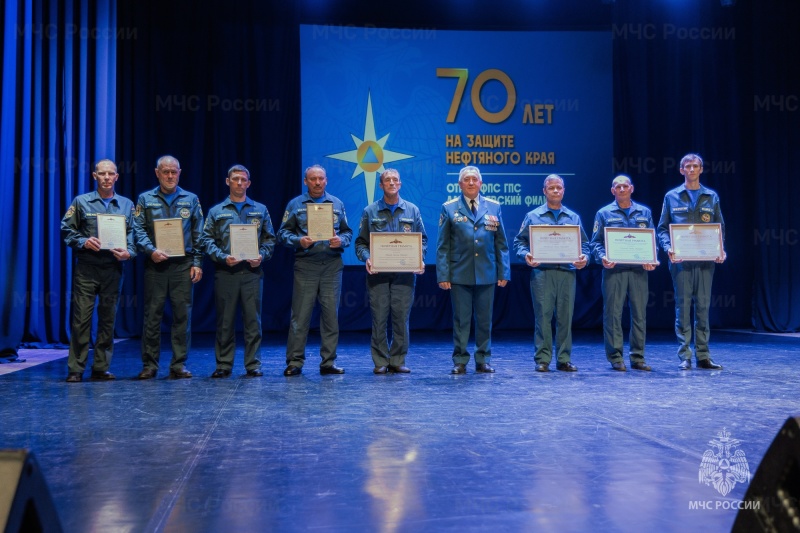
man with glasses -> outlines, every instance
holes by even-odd
[[[495,373],[491,363],[491,329],[495,286],[505,287],[510,277],[510,263],[509,250],[501,214],[501,206],[497,201],[480,195],[482,178],[478,167],[468,166],[460,170],[458,183],[463,194],[444,203],[440,214],[437,247],[437,282],[441,289],[450,291],[453,314],[453,333],[454,345],[452,374],[465,374],[470,355],[467,349],[473,315],[475,320],[475,368],[477,373]]]
[[[723,367],[710,358],[709,346],[710,328],[709,317],[712,281],[716,263],[723,263],[727,257],[723,247],[721,256],[712,261],[683,261],[675,257],[670,236],[669,224],[697,224],[720,223],[724,242],[725,227],[717,192],[701,185],[700,176],[703,171],[703,161],[699,155],[691,153],[681,159],[680,172],[684,177],[684,183],[668,192],[665,196],[657,232],[661,246],[668,254],[670,261],[669,268],[673,282],[676,310],[675,331],[679,343],[678,356],[681,361],[679,367],[682,371],[691,369],[692,344],[692,329],[691,312],[694,304],[694,351],[698,368],[719,370]]]
[[[410,369],[405,364],[409,343],[409,319],[414,297],[415,275],[424,273],[424,268],[416,272],[374,272],[370,253],[370,232],[385,232],[421,233],[423,259],[426,251],[427,237],[421,215],[417,206],[401,198],[399,194],[402,184],[398,170],[387,169],[380,175],[379,186],[383,192],[383,197],[364,208],[359,226],[359,234],[356,240],[356,256],[366,263],[367,276],[366,280],[370,302],[372,321],[371,350],[375,374],[398,373],[409,373]],[[387,325],[390,313],[392,335],[391,348],[388,341]]]

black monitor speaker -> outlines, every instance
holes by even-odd
[[[752,479],[734,523],[732,533],[784,532],[800,531],[800,416],[787,420],[769,447]]]
[[[0,450],[0,531],[7,533],[39,533],[60,533],[62,529],[54,504],[41,471],[33,453],[23,450]]]

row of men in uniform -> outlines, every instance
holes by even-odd
[[[354,237],[342,201],[328,193],[325,168],[314,164],[303,173],[307,192],[289,201],[276,237],[267,208],[246,195],[251,175],[243,165],[234,165],[227,173],[230,196],[210,210],[205,219],[197,196],[179,187],[180,164],[173,156],[159,157],[155,171],[159,186],[140,195],[136,205],[113,191],[119,174],[112,160],[99,160],[93,174],[98,190],[76,197],[61,222],[64,241],[75,250],[70,341],[67,382],[81,382],[87,365],[92,315],[97,299],[99,316],[91,376],[92,380],[115,380],[110,370],[116,306],[122,282],[122,263],[139,253],[145,254],[145,301],[141,352],[143,367],[137,379],[153,379],[159,370],[161,321],[167,297],[172,309],[170,379],[191,378],[186,365],[191,339],[192,286],[201,279],[204,252],[215,264],[215,301],[217,312],[214,378],[230,377],[234,362],[236,308],[241,307],[244,331],[244,364],[247,377],[262,376],[260,356],[263,274],[261,263],[271,258],[276,241],[295,251],[292,305],[284,376],[301,375],[311,315],[317,302],[320,307],[320,374],[341,374],[346,371],[337,365],[338,313],[343,271],[342,253]],[[632,201],[633,185],[628,175],[615,177],[610,191],[616,200],[597,212],[592,239],[587,238],[579,216],[563,204],[565,181],[555,173],[544,180],[546,203],[528,212],[513,242],[514,253],[532,267],[530,283],[535,319],[535,371],[547,372],[554,354],[558,371],[578,371],[571,359],[575,272],[585,267],[591,254],[603,264],[604,334],[606,355],[614,370],[627,371],[623,356],[622,310],[627,297],[631,311],[630,362],[634,370],[651,371],[644,358],[648,275],[659,264],[619,265],[605,258],[604,227],[655,227],[650,208]],[[436,271],[439,287],[450,292],[453,313],[453,374],[463,374],[470,359],[468,341],[473,317],[475,324],[475,371],[491,374],[491,323],[495,286],[505,287],[510,278],[510,252],[499,203],[480,194],[482,179],[479,168],[469,165],[458,174],[462,195],[443,204],[439,222]],[[356,239],[356,256],[365,263],[372,323],[370,348],[375,374],[410,373],[406,363],[409,346],[409,321],[417,273],[374,272],[369,252],[370,232],[397,231],[421,233],[424,254],[428,239],[418,207],[400,197],[401,179],[398,170],[386,169],[379,178],[383,197],[363,209]],[[668,254],[675,291],[679,368],[690,370],[694,334],[694,353],[699,368],[720,369],[710,358],[708,317],[714,262],[682,262],[673,256],[669,233],[670,223],[720,223],[724,226],[717,193],[701,185],[702,158],[689,153],[680,161],[684,184],[666,193],[657,232],[659,244]],[[583,252],[574,263],[540,264],[529,254],[528,225],[579,225]],[[96,215],[108,213],[128,216],[128,246],[103,251],[96,236]],[[185,256],[173,258],[155,246],[154,219],[180,218],[183,226]],[[261,257],[241,261],[230,254],[230,224],[256,224]],[[333,203],[335,237],[318,242],[307,235],[307,210],[310,203]],[[556,321],[554,346],[551,322]],[[391,339],[386,331],[391,317]]]

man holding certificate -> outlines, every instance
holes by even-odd
[[[670,259],[669,267],[673,282],[676,309],[675,332],[679,343],[678,356],[681,361],[679,367],[682,371],[691,369],[691,356],[692,329],[691,313],[694,302],[695,355],[698,368],[718,370],[723,368],[711,360],[708,346],[710,334],[709,314],[711,298],[711,287],[716,263],[723,263],[726,258],[723,244],[725,227],[718,196],[716,192],[700,184],[700,176],[703,171],[703,161],[698,154],[687,154],[681,159],[680,172],[684,177],[684,183],[678,187],[669,191],[665,196],[657,232],[661,247],[667,252]],[[691,240],[702,232],[694,231],[694,226],[716,224],[717,240],[714,252],[705,260],[683,260],[682,250],[677,249],[673,240],[671,226],[684,225],[680,237],[689,242],[686,248],[692,248]]]
[[[166,155],[158,159],[155,171],[159,186],[140,195],[137,203],[134,221],[134,228],[138,249],[146,255],[144,278],[144,309],[142,343],[142,356],[143,368],[137,379],[151,379],[156,377],[159,365],[161,341],[161,324],[166,298],[170,298],[172,313],[171,339],[173,352],[169,375],[173,379],[191,378],[192,374],[185,368],[191,341],[191,317],[193,297],[193,284],[201,280],[203,253],[202,246],[203,214],[198,197],[178,186],[181,171],[179,161],[172,156]]]
[[[97,184],[96,191],[76,196],[61,221],[61,231],[64,241],[73,251],[76,261],[73,272],[67,382],[81,382],[87,362],[93,316],[96,300],[98,316],[97,332],[91,376],[92,380],[112,380],[116,377],[108,371],[113,353],[113,338],[117,304],[123,281],[123,262],[136,255],[132,228],[134,208],[132,201],[115,193],[114,187],[118,177],[117,168],[113,160],[103,159],[96,163],[93,178]]]
[[[595,259],[604,266],[602,277],[602,291],[604,299],[603,320],[604,343],[607,358],[615,371],[626,372],[623,354],[624,335],[622,329],[622,314],[626,296],[629,302],[631,327],[629,336],[631,369],[648,371],[652,368],[645,362],[646,311],[648,299],[648,273],[657,267],[654,225],[650,208],[631,200],[634,189],[629,176],[619,174],[612,182],[611,192],[616,201],[600,209],[596,214],[591,242]]]
[[[578,367],[571,362],[572,334],[571,330],[576,288],[576,271],[587,266],[590,249],[588,239],[583,229],[579,215],[562,204],[565,189],[563,179],[554,173],[545,178],[543,187],[546,203],[528,212],[514,241],[514,248],[517,256],[533,268],[530,279],[530,287],[535,318],[535,363],[537,372],[548,372],[553,355],[552,320],[555,312],[556,327],[557,371],[576,372]],[[561,226],[557,230],[546,226]]]
[[[452,374],[465,374],[470,355],[467,349],[473,315],[475,319],[475,368],[477,373],[491,373],[495,371],[491,364],[491,330],[495,286],[505,287],[511,275],[508,245],[502,219],[500,203],[480,195],[482,177],[478,167],[468,166],[461,169],[458,182],[463,194],[444,203],[440,214],[437,244],[437,282],[441,289],[450,291],[453,314],[453,338],[454,342]]]
[[[293,292],[289,334],[287,340],[285,376],[296,376],[301,374],[305,359],[305,350],[312,312],[316,301],[320,304],[321,363],[319,370],[322,375],[343,374],[345,369],[335,366],[339,333],[338,308],[341,292],[343,264],[341,255],[352,239],[352,231],[347,222],[344,204],[337,198],[326,192],[327,178],[325,169],[318,164],[307,168],[304,174],[304,182],[308,192],[291,200],[288,204],[278,232],[278,241],[295,253]]]
[[[249,171],[243,165],[234,165],[228,170],[226,182],[230,190],[229,198],[211,208],[206,219],[203,234],[204,250],[215,263],[216,340],[215,344],[216,368],[211,378],[230,377],[234,360],[235,344],[235,320],[237,304],[241,305],[245,344],[244,363],[247,377],[262,377],[260,354],[262,335],[261,317],[263,284],[262,262],[270,259],[274,249],[275,237],[271,220],[266,206],[251,199],[245,194],[251,182]]]
[[[410,369],[404,365],[409,346],[409,321],[415,287],[415,275],[424,273],[423,261],[427,243],[427,237],[420,212],[417,206],[400,197],[401,180],[398,170],[387,169],[380,175],[379,184],[385,196],[364,208],[359,227],[359,234],[356,240],[356,256],[365,263],[368,274],[366,281],[369,295],[372,318],[371,355],[375,366],[373,372],[377,374],[396,373],[409,373]],[[372,250],[373,256],[377,256],[386,250],[384,255],[391,256],[391,251],[402,245],[415,253],[414,263],[399,255],[395,265],[387,265],[387,270],[376,269],[371,256],[371,234],[388,233],[402,233],[392,239],[383,247]],[[393,337],[390,348],[387,338],[387,321],[391,313]],[[409,238],[406,244],[400,244],[407,237],[412,237],[412,232],[419,238],[419,242]],[[418,247],[407,243],[415,243]]]

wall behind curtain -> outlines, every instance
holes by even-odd
[[[2,169],[0,231],[4,244],[0,277],[4,299],[0,320],[3,346],[13,346],[22,341],[40,344],[68,341],[68,304],[71,279],[71,256],[60,239],[59,224],[69,202],[76,195],[93,189],[91,162],[101,157],[114,157],[115,136],[116,50],[116,3],[112,0],[81,1],[69,0],[6,0],[3,15],[3,45],[0,165]]]

